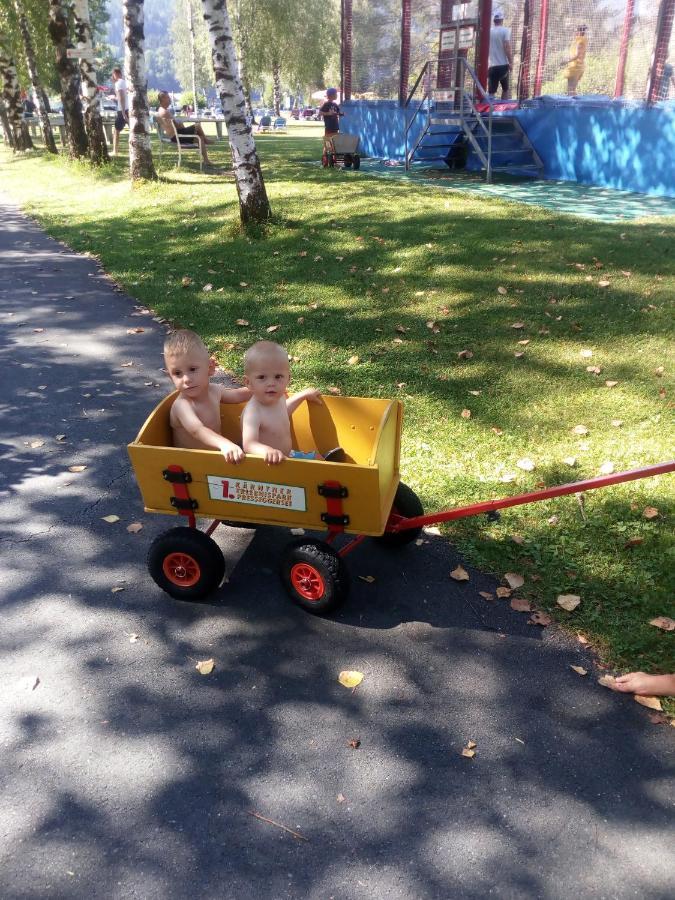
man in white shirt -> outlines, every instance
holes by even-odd
[[[112,70],[112,77],[117,105],[117,111],[113,133],[113,156],[117,156],[119,144],[119,136],[122,130],[127,126],[129,118],[129,101],[126,81],[123,76],[121,68],[117,67]]]
[[[504,16],[501,10],[496,10],[493,17],[494,26],[490,29],[490,37],[488,77],[488,93],[494,96],[500,84],[502,89],[502,100],[508,99],[510,95],[509,88],[509,76],[513,61],[511,45],[511,30],[503,25]]]

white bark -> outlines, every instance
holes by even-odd
[[[92,163],[98,165],[108,161],[108,153],[100,110],[96,73],[92,59],[80,58],[79,63],[85,124],[89,146],[89,155]],[[88,53],[93,56],[93,45],[88,0],[73,0],[72,6],[74,19],[75,40],[77,49]]]
[[[32,145],[26,128],[22,127],[22,109],[15,63],[7,48],[0,46],[0,77],[2,81],[2,97],[12,138],[13,149],[23,151]]]
[[[88,143],[79,95],[79,71],[73,61],[67,57],[67,50],[70,45],[69,24],[64,0],[49,0],[49,32],[56,51],[56,68],[59,75],[65,128],[71,158],[80,158],[88,152]]]
[[[34,46],[27,19],[20,0],[13,0],[24,48],[26,63],[34,93],[36,106],[42,129],[44,143],[47,150],[54,154],[58,153],[46,106],[46,95],[38,74]]]
[[[131,102],[129,114],[129,144],[130,174],[132,181],[143,179],[156,179],[156,175],[151,149],[150,120],[147,96],[147,74],[144,53],[144,0],[124,0],[123,7],[125,38],[125,70],[129,83]]]
[[[245,103],[232,36],[226,0],[202,0],[205,19],[209,32],[216,85],[226,123],[239,199],[241,220],[243,225],[265,222],[270,216],[271,212],[253,136],[245,114]]]
[[[198,113],[199,107],[197,98],[196,77],[196,59],[195,34],[193,21],[192,4],[191,0],[186,0],[187,8],[187,23],[189,36],[191,63],[191,76],[193,100],[193,108],[196,115]]]

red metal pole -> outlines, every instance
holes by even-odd
[[[624,90],[625,72],[628,48],[630,40],[634,19],[634,8],[635,0],[626,0],[626,6],[622,32],[616,76],[614,94],[614,98],[622,96]]]
[[[488,512],[499,509],[541,501],[561,496],[609,486],[615,484],[668,473],[675,471],[675,460],[665,463],[594,478],[578,482],[553,487],[507,498],[485,501],[451,510],[401,520],[392,526],[391,532],[402,531]]]
[[[480,8],[478,31],[478,57],[476,61],[476,71],[479,81],[487,92],[488,82],[489,50],[490,46],[490,32],[492,20],[492,0],[482,0]]]
[[[408,93],[410,63],[411,10],[412,0],[402,0],[401,7],[401,30],[400,53],[399,105],[403,107],[407,99]]]
[[[518,78],[517,96],[519,100],[524,100],[529,98],[530,86],[530,73],[532,42],[532,30],[531,21],[530,0],[524,0],[523,19],[523,26],[521,42],[521,51],[520,70]]]
[[[546,48],[548,32],[548,15],[549,11],[548,4],[548,0],[541,0],[540,25],[538,54],[534,85],[533,97],[540,96],[543,77],[543,71],[546,60]]]
[[[658,92],[663,76],[665,65],[667,61],[670,40],[675,14],[675,0],[661,0],[657,22],[657,32],[655,45],[647,88],[647,101],[651,103],[656,100]]]
[[[343,80],[341,98],[342,101],[351,100],[352,86],[352,37],[353,23],[352,0],[343,0]]]

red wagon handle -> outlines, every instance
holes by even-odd
[[[398,521],[393,521],[386,531],[393,533],[439,523],[519,505],[546,500],[551,498],[609,486],[615,484],[650,477],[675,471],[675,460],[643,468],[606,475],[505,498],[485,501],[453,509],[410,518],[399,517]]]

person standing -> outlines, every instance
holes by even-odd
[[[114,86],[117,110],[113,133],[113,148],[112,155],[117,157],[119,145],[119,136],[122,130],[128,125],[129,117],[129,102],[127,84],[120,67],[115,67],[112,72],[112,78]]]
[[[510,73],[513,63],[511,43],[511,30],[504,26],[504,16],[502,10],[496,10],[493,17],[493,26],[490,31],[490,39],[488,69],[488,93],[495,97],[498,86],[501,85],[502,93],[501,100],[507,100],[510,96]]]
[[[585,69],[585,62],[588,40],[586,35],[587,29],[587,25],[579,25],[569,49],[569,57],[563,74],[567,81],[567,92],[568,96],[575,96],[577,92],[577,87]]]

